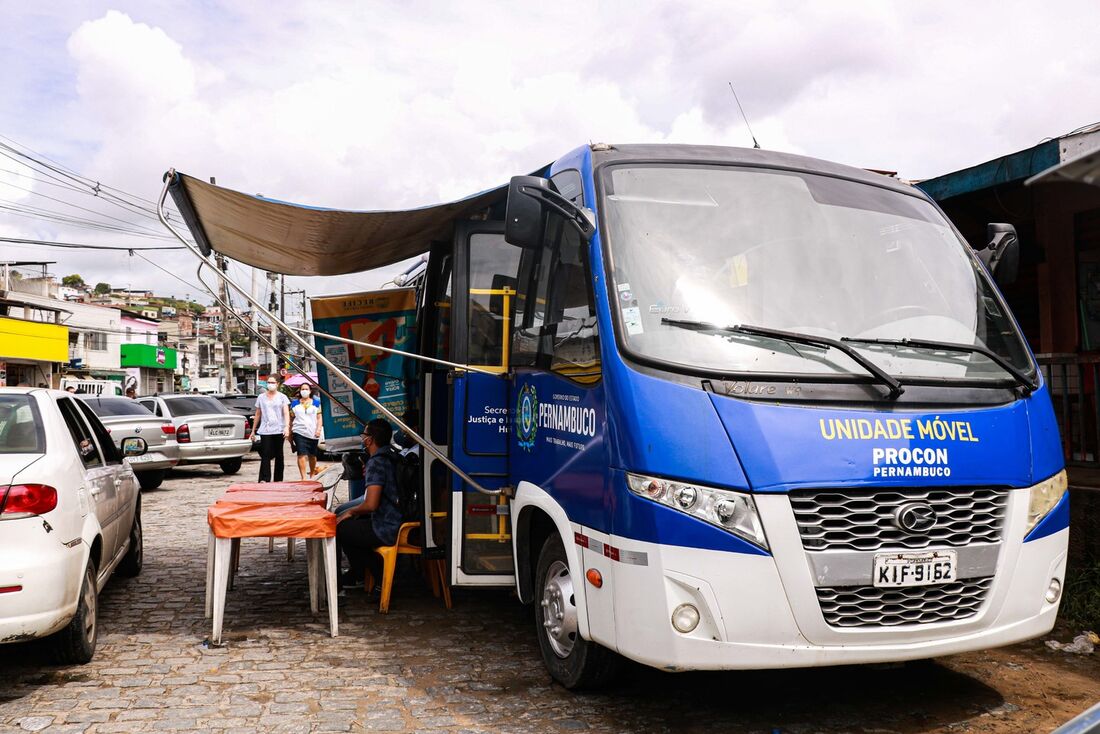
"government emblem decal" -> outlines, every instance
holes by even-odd
[[[516,407],[516,416],[515,423],[518,446],[527,451],[533,451],[538,425],[538,413],[539,405],[536,388],[530,384],[525,384],[519,391]]]

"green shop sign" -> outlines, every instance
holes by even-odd
[[[177,350],[170,348],[144,344],[122,344],[120,351],[120,367],[143,367],[148,368],[174,370],[177,365]]]

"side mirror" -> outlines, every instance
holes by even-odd
[[[541,197],[535,192],[550,191],[552,184],[548,179],[532,176],[513,176],[510,181],[506,206],[505,239],[507,243],[526,248],[533,248],[538,246],[542,233],[542,222],[543,206]]]
[[[540,244],[543,226],[542,213],[548,208],[563,216],[587,242],[595,231],[595,217],[591,210],[579,207],[571,200],[559,193],[553,183],[547,179],[533,176],[515,176],[510,181],[506,208],[505,239],[508,243],[525,248],[534,248]]]
[[[979,251],[979,256],[985,264],[999,285],[1009,285],[1015,282],[1018,274],[1019,258],[1019,242],[1014,225],[1006,223],[990,223],[987,227],[987,235],[988,243],[985,248]]]
[[[140,456],[146,453],[148,446],[144,438],[137,437],[129,437],[123,439],[121,443],[121,450],[124,457],[133,457]]]

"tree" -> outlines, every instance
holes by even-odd
[[[100,295],[106,294],[110,292],[111,288],[110,284],[104,282],[100,282],[95,285],[94,292]]]
[[[63,286],[78,289],[82,289],[85,285],[83,278],[78,274],[71,274],[63,277],[61,282]]]

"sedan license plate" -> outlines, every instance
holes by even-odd
[[[923,553],[900,553],[878,554],[874,557],[873,583],[874,587],[908,587],[934,585],[957,581],[957,554],[953,549]]]
[[[148,453],[130,458],[128,459],[131,464],[140,463],[144,463],[162,459],[162,456],[158,454],[153,454]]]
[[[205,433],[206,437],[211,438],[231,437],[233,432],[232,427],[208,427]]]

